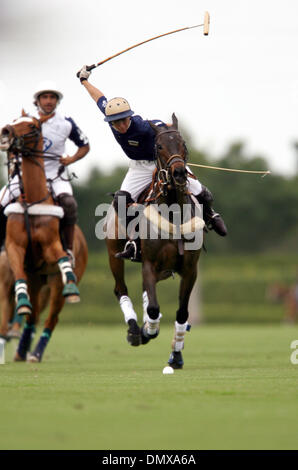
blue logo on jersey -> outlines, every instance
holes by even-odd
[[[49,139],[45,137],[43,137],[43,151],[45,152],[52,146],[53,142]]]

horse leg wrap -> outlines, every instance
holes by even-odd
[[[176,321],[175,324],[175,331],[174,338],[172,342],[172,350],[176,352],[177,352],[181,351],[184,347],[184,337],[186,330],[187,332],[188,323],[180,324]]]
[[[143,331],[144,335],[150,338],[154,338],[158,336],[160,327],[160,320],[162,316],[162,315],[160,312],[157,319],[151,319],[147,314],[147,318],[143,328]]]
[[[30,351],[31,344],[36,330],[34,325],[29,325],[26,323],[21,337],[18,345],[17,352],[21,359],[25,360],[26,358],[27,352]]]
[[[34,351],[32,355],[37,358],[39,362],[41,362],[44,351],[47,345],[49,340],[50,340],[51,334],[52,333],[50,329],[49,328],[45,328]]]
[[[64,284],[68,284],[70,282],[76,282],[76,277],[71,267],[71,264],[68,257],[63,257],[58,260],[58,265],[61,272],[62,278]]]
[[[147,321],[148,317],[147,312],[147,308],[149,304],[149,300],[148,298],[147,291],[144,291],[142,296],[143,302],[143,322],[145,323]]]
[[[12,324],[16,324],[15,323],[19,324],[19,326],[22,326],[23,318],[23,316],[21,315],[15,314],[15,316],[13,318]]]
[[[80,293],[78,288],[76,285],[76,277],[71,267],[71,264],[68,257],[63,257],[58,260],[58,265],[62,275],[62,279],[64,284],[64,289],[63,287],[62,295],[66,298],[68,302],[73,303],[79,302],[81,300],[79,299]]]
[[[130,298],[128,296],[124,295],[122,296],[121,296],[119,301],[120,307],[124,315],[125,322],[128,323],[129,320],[134,319],[136,322],[137,320],[137,315],[135,311],[134,310],[133,305]]]
[[[15,282],[15,301],[16,305],[15,312],[17,314],[22,314],[22,309],[25,309],[24,314],[26,313],[26,314],[30,313],[27,309],[32,310],[32,306],[30,301],[28,292],[27,281],[22,279],[20,279]]]

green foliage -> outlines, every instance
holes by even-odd
[[[6,163],[7,161],[7,157],[6,152],[0,150],[0,188],[4,185],[7,179],[7,167]]]

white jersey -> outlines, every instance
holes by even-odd
[[[61,164],[59,161],[59,157],[63,155],[65,151],[65,143],[68,138],[74,142],[79,147],[89,144],[88,139],[82,132],[71,118],[65,117],[56,112],[54,116],[42,124],[42,130],[44,145],[43,149],[45,153],[44,161],[46,178],[51,179],[57,177],[58,171]],[[62,177],[66,178],[66,173],[62,172]]]

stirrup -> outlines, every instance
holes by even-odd
[[[135,241],[131,241],[129,240],[125,245],[125,247],[123,251],[115,254],[115,257],[119,259],[119,258],[135,260],[137,252],[137,247]]]

